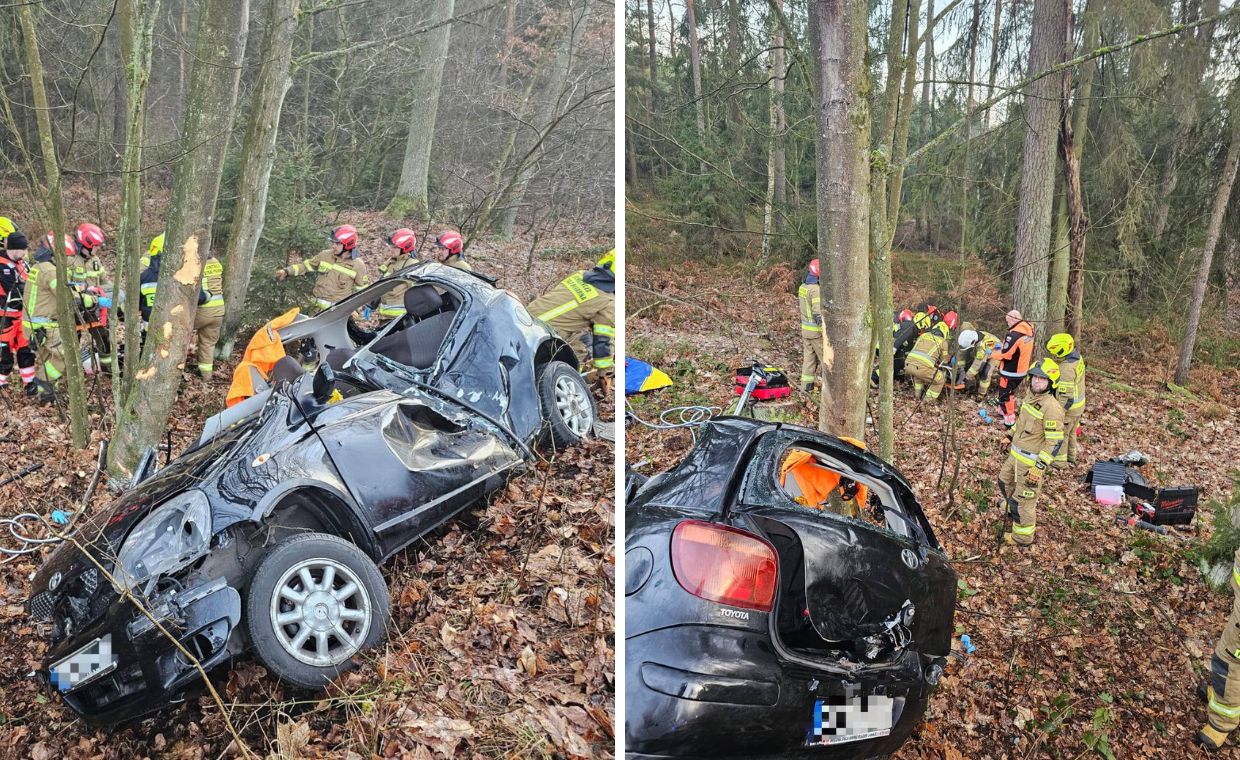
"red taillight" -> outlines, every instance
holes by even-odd
[[[777,582],[777,560],[773,546],[756,535],[730,527],[708,522],[689,520],[678,524],[673,533],[671,551],[673,570],[678,582],[689,592],[699,597],[727,605],[769,612],[772,608]]]

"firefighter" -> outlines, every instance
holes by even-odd
[[[1010,531],[1003,534],[1004,543],[1026,546],[1035,543],[1036,506],[1044,474],[1064,444],[1064,409],[1053,391],[1060,375],[1059,368],[1053,360],[1046,359],[1029,370],[1031,380],[1028,392],[1022,401],[1018,420],[1012,430],[1009,454],[999,474],[999,488],[1012,522]]]
[[[1074,338],[1069,333],[1059,333],[1052,336],[1047,343],[1047,351],[1056,358],[1061,373],[1057,393],[1065,409],[1065,445],[1056,459],[1056,466],[1063,467],[1075,462],[1078,447],[1077,432],[1084,410],[1086,401],[1085,384],[1085,363],[1079,352],[1075,347]]]
[[[0,216],[0,237],[4,238],[7,242],[7,237],[14,232],[17,231],[15,223],[10,218],[6,217]]]
[[[74,254],[69,257],[69,280],[71,285],[82,290],[93,287],[101,289],[105,294],[111,290],[112,285],[109,275],[97,254],[99,248],[105,243],[105,237],[101,229],[93,223],[83,223],[78,226],[73,235]]]
[[[1028,371],[1034,349],[1033,326],[1024,320],[1019,310],[1013,309],[1006,316],[1006,322],[1009,329],[1000,348],[995,355],[999,362],[999,400],[1004,416],[1004,425],[1010,429],[1016,422],[1016,392]]]
[[[150,265],[152,258],[160,255],[164,247],[165,239],[165,233],[161,233],[152,239],[146,254],[140,257],[141,268],[144,269]]]
[[[413,230],[406,228],[400,228],[391,233],[385,240],[391,248],[388,256],[379,263],[378,270],[380,277],[385,277],[416,263],[417,238]],[[404,295],[411,285],[402,283],[384,293],[378,307],[378,316],[381,323],[405,316]]]
[[[449,230],[441,233],[434,242],[432,255],[436,262],[467,271],[472,271],[472,266],[463,259],[463,239],[458,232]]]
[[[893,336],[893,377],[899,377],[904,373],[906,357],[913,347],[922,330],[916,321],[914,313],[907,308],[895,315],[892,326]],[[876,347],[875,356],[875,365],[871,375],[871,384],[877,388],[879,383],[878,351]],[[928,319],[922,314],[924,325],[928,326]]]
[[[156,238],[161,244],[157,251],[155,247],[155,243],[153,239],[150,250],[149,262],[140,275],[140,300],[139,305],[142,324],[143,341],[150,319],[157,288],[162,256],[162,235]]]
[[[55,399],[53,384],[65,373],[66,361],[58,323],[59,296],[56,266],[53,261],[54,235],[49,235],[40,244],[34,256],[35,264],[29,268],[24,293],[25,318],[23,324],[27,339],[36,351],[36,383],[40,401],[48,403]],[[71,288],[63,290],[75,300],[75,308],[92,309],[102,300],[88,293],[82,293]],[[63,240],[66,257],[74,252],[73,239],[66,235]]]
[[[947,345],[949,330],[945,322],[938,322],[918,338],[908,355],[905,365],[905,373],[914,379],[914,395],[930,400],[938,399],[946,381],[946,371],[943,366],[949,358],[949,351]]]
[[[224,270],[221,262],[213,255],[209,255],[203,268],[198,305],[195,315],[194,328],[196,335],[196,364],[190,371],[204,380],[209,380],[213,371],[215,349],[218,343],[225,314],[225,303],[222,278]]]
[[[592,337],[586,345],[590,347],[593,368],[599,372],[600,383],[607,389],[614,369],[613,346],[615,318],[615,249],[608,252],[590,271],[578,271],[567,277],[554,287],[531,302],[527,307],[530,314],[549,325],[556,332],[567,339],[582,333],[582,340],[586,343],[585,331],[589,330]]]
[[[1240,548],[1234,554],[1230,586],[1233,596],[1233,603],[1230,615],[1216,644],[1211,661],[1210,677],[1201,690],[1207,706],[1207,720],[1196,736],[1197,743],[1212,751],[1220,750],[1230,734],[1240,723]]]
[[[959,347],[966,352],[967,361],[962,367],[964,375],[954,387],[955,391],[962,391],[975,386],[979,395],[984,396],[988,393],[992,379],[998,372],[998,358],[995,350],[1001,345],[998,337],[986,331],[978,331],[971,322],[965,322],[957,342]]]
[[[807,393],[813,393],[816,379],[822,373],[823,346],[820,281],[820,259],[813,259],[809,263],[803,283],[798,287],[798,299],[801,328],[801,338],[803,358],[801,373],[801,387]]]
[[[312,257],[290,267],[276,270],[275,278],[282,281],[290,275],[299,276],[307,272],[319,273],[312,292],[313,299],[320,309],[327,308],[337,301],[369,285],[369,274],[357,248],[358,234],[355,227],[346,224],[334,228],[329,237],[332,242],[340,246],[339,250],[328,248]]]
[[[23,293],[27,277],[25,258],[28,247],[27,238],[22,233],[12,232],[5,237],[5,251],[0,256],[0,346],[0,388],[7,387],[15,358],[17,363],[22,384],[28,396],[36,395],[38,386],[35,382],[35,355],[23,330]]]

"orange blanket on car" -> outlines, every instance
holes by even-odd
[[[241,361],[234,370],[232,381],[227,397],[226,406],[231,407],[255,394],[252,369],[257,370],[263,379],[268,379],[276,362],[286,355],[278,330],[292,323],[299,314],[299,308],[294,308],[271,320],[255,333],[247,345]]]

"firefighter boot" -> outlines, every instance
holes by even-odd
[[[1220,750],[1226,742],[1229,735],[1216,729],[1207,722],[1199,731],[1196,736],[1196,742],[1207,750],[1212,752],[1216,752]]]
[[[56,393],[52,385],[46,381],[40,379],[36,379],[26,388],[29,395],[37,395],[38,399],[41,404],[50,404],[55,402],[56,398]]]

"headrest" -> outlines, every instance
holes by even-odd
[[[444,300],[432,285],[416,285],[406,291],[404,295],[404,303],[407,315],[415,319],[420,319],[444,307]]]
[[[277,361],[273,367],[272,374],[272,386],[285,382],[291,382],[295,380],[305,373],[305,371],[301,364],[294,358],[290,356],[284,356]]]

